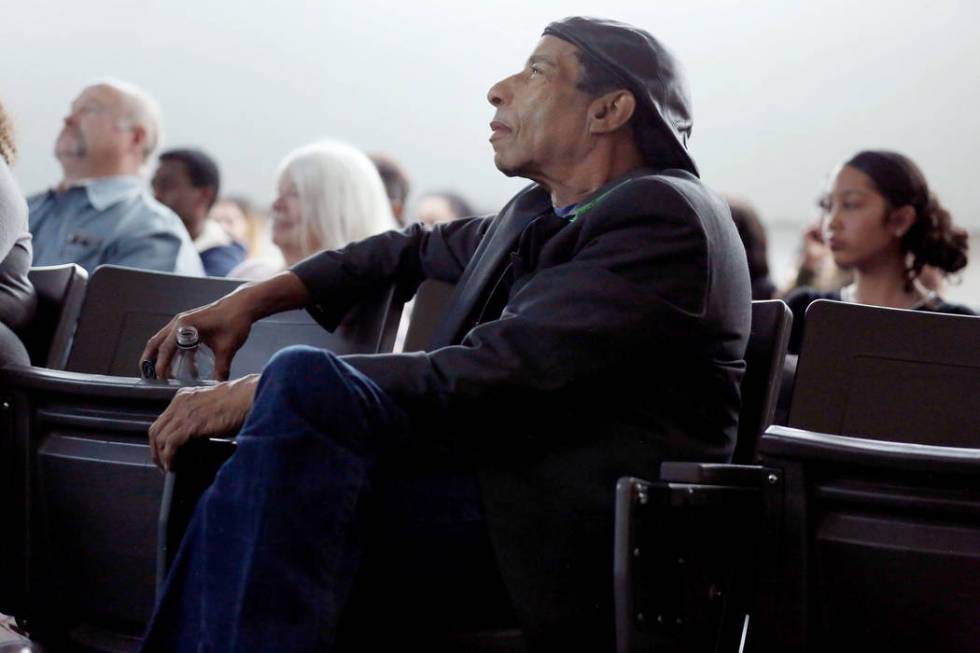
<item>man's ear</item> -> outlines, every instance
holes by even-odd
[[[200,189],[202,193],[201,196],[201,201],[206,211],[217,201],[217,190],[213,187],[208,186]]]
[[[915,209],[910,205],[906,205],[893,210],[887,218],[887,225],[889,230],[893,232],[895,236],[901,238],[915,222],[916,216]]]
[[[634,96],[629,90],[619,89],[605,94],[594,99],[589,105],[589,132],[595,134],[610,133],[620,128],[628,123],[636,108],[636,101]]]
[[[148,136],[146,128],[141,125],[136,125],[130,128],[131,136],[130,135],[131,143],[141,154],[146,151],[147,142]]]

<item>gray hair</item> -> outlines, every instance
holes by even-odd
[[[298,148],[285,157],[279,168],[279,180],[288,179],[295,185],[299,198],[303,224],[300,244],[305,257],[322,249],[338,249],[348,244],[397,227],[381,177],[371,160],[361,151],[349,145],[335,141],[324,140]]]
[[[162,115],[158,102],[144,90],[133,83],[111,78],[94,80],[87,87],[103,85],[112,88],[122,96],[125,115],[118,124],[120,128],[142,127],[146,134],[146,142],[142,153],[144,162],[148,161],[159,146],[163,141]]]

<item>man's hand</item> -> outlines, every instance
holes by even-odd
[[[259,375],[254,374],[229,382],[220,383],[214,386],[183,388],[177,392],[169,406],[152,425],[149,430],[149,442],[154,463],[167,471],[171,469],[177,449],[192,438],[207,437],[225,437],[235,434],[244,422],[252,405]]]
[[[221,299],[206,306],[179,314],[148,341],[139,361],[140,370],[144,361],[155,361],[154,369],[157,378],[166,379],[171,360],[176,350],[176,330],[183,326],[196,326],[200,341],[212,349],[215,356],[215,378],[220,381],[228,378],[231,362],[235,354],[248,338],[252,323],[270,314],[305,306],[309,301],[309,295],[305,287],[296,275],[290,272],[283,272],[263,282],[246,284]]]
[[[224,380],[228,378],[231,362],[236,352],[244,343],[248,337],[253,320],[242,300],[242,296],[234,293],[205,306],[178,314],[162,329],[150,338],[141,356],[141,362],[147,360],[155,360],[155,368],[156,378],[167,379],[170,363],[176,350],[176,330],[184,326],[193,326],[197,328],[199,340],[209,346],[214,353],[215,361],[214,373],[217,380]]]

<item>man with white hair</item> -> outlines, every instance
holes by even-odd
[[[58,186],[29,197],[30,228],[34,241],[34,265],[51,265],[75,262],[91,273],[100,264],[112,264],[198,276],[204,274],[201,262],[180,219],[150,196],[140,173],[160,141],[160,117],[156,102],[135,85],[107,79],[86,87],[72,104],[55,145],[55,154],[61,164],[64,176]]]

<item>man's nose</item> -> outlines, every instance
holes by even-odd
[[[509,83],[513,77],[511,76],[499,81],[489,89],[487,96],[489,103],[495,107],[505,104],[510,97]]]

